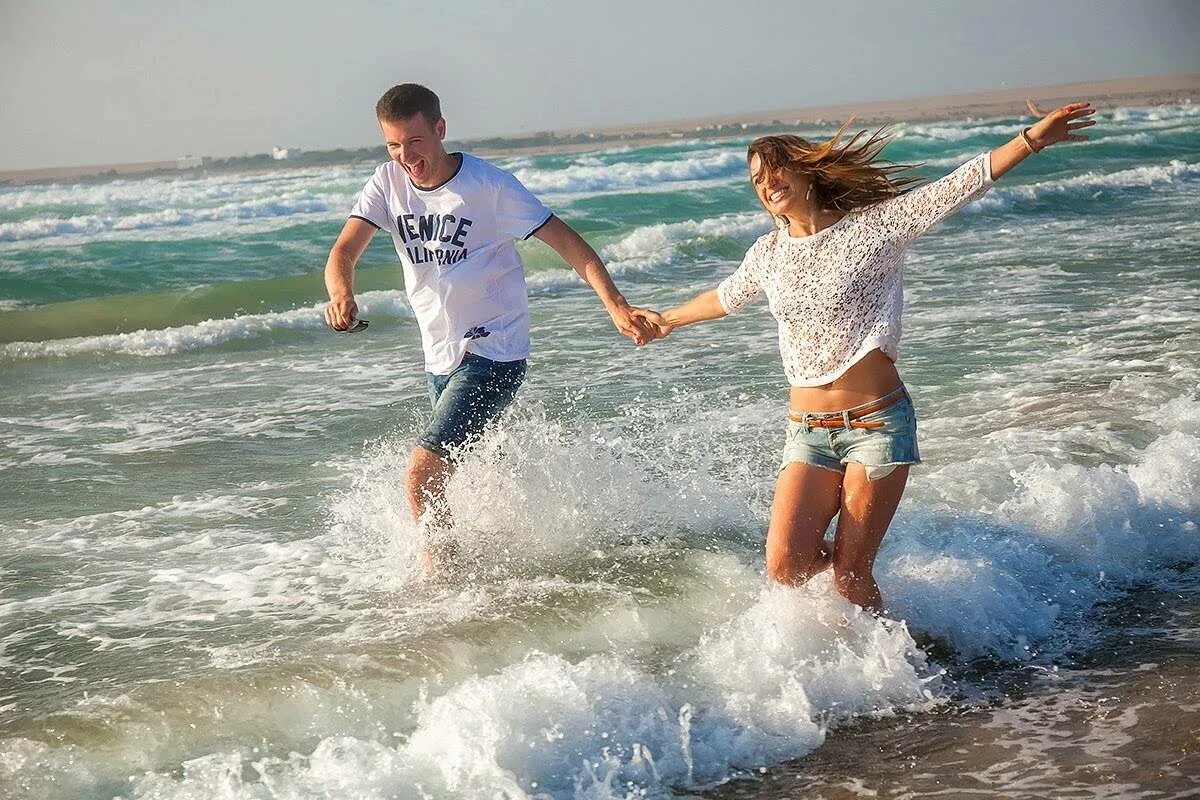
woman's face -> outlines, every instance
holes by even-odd
[[[768,212],[776,216],[787,216],[787,210],[798,211],[807,209],[809,204],[807,198],[810,184],[806,177],[800,174],[783,169],[761,169],[762,161],[756,152],[749,161],[750,177],[756,193],[761,203]]]

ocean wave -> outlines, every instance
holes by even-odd
[[[0,742],[0,775],[37,787],[43,774],[58,778],[51,796],[116,779],[131,798],[248,797],[335,797],[416,796],[455,798],[505,797],[532,800],[665,798],[680,790],[702,790],[724,782],[735,774],[803,756],[823,743],[827,727],[858,714],[886,713],[897,706],[917,709],[937,704],[929,687],[937,683],[903,626],[889,625],[833,600],[814,606],[792,590],[767,590],[753,608],[704,640],[704,648],[685,655],[669,674],[654,675],[619,655],[595,655],[579,660],[537,652],[497,672],[464,680],[440,693],[430,692],[416,702],[414,723],[404,735],[368,736],[350,725],[345,733],[321,738],[303,754],[271,755],[224,751],[186,759],[175,772],[148,772],[145,765],[125,761],[133,755],[110,747],[110,762],[102,762],[75,745],[52,746],[17,737]],[[336,690],[294,679],[273,705],[280,722],[315,705],[359,710],[360,703]],[[237,724],[243,715],[230,707],[222,717]]]
[[[924,660],[903,627],[878,622],[832,599],[813,603],[793,590],[767,589],[751,609],[707,636],[666,674],[651,675],[612,655],[593,656],[574,663],[562,657],[535,655],[492,676],[467,681],[420,707],[416,728],[393,753],[392,764],[403,772],[430,776],[432,786],[452,797],[481,797],[509,791],[514,796],[621,798],[631,796],[665,796],[672,789],[700,789],[727,781],[737,770],[748,770],[803,756],[822,743],[828,723],[860,714],[930,704],[933,696],[923,673]]]
[[[150,210],[158,208],[204,206],[224,200],[270,197],[279,194],[306,192],[321,193],[331,185],[344,185],[356,192],[370,175],[370,170],[330,168],[326,169],[274,172],[224,173],[200,177],[121,179],[100,183],[51,184],[42,186],[0,187],[0,213],[32,207],[81,207],[106,208],[128,206]]]
[[[206,208],[184,209],[170,208],[149,212],[130,213],[125,215],[99,214],[63,218],[45,217],[17,222],[0,223],[0,242],[18,242],[65,236],[95,236],[116,232],[124,233],[174,227],[186,227],[210,222],[231,223],[248,220],[314,215],[349,209],[353,196],[292,193],[252,201],[229,203]]]
[[[577,164],[555,169],[520,168],[515,171],[515,176],[533,193],[598,192],[646,187],[675,182],[740,176],[745,169],[744,157],[739,153],[724,150],[691,155],[671,160],[659,160],[642,163],[622,162],[599,166],[588,164]]]
[[[143,356],[161,356],[188,350],[211,347],[235,340],[259,337],[279,330],[324,328],[323,310],[326,304],[322,304],[288,311],[259,314],[250,314],[224,319],[214,319],[194,324],[171,328],[151,330],[147,329],[127,333],[38,341],[22,341],[5,344],[0,350],[0,357],[22,360],[50,357],[63,357],[94,353],[107,353]],[[402,291],[377,291],[364,293],[357,298],[363,316],[367,318],[374,311],[391,316],[413,316]]]
[[[1090,139],[1089,144],[1102,143],[1144,145],[1156,141],[1156,134],[1165,134],[1181,125],[1186,125],[1200,116],[1200,105],[1177,105],[1146,108],[1119,108],[1098,113],[1095,117],[1101,131],[1112,131],[1116,134]],[[1028,124],[1032,118],[1004,118],[1003,123],[996,120],[971,120],[922,123],[898,123],[888,128],[896,140],[926,140],[940,142],[961,142],[978,136],[1011,138],[1022,124]],[[952,159],[939,159],[925,163],[937,165],[953,165]]]
[[[1150,123],[1185,121],[1195,119],[1200,116],[1200,104],[1189,103],[1143,107],[1118,107],[1103,115],[1117,122]]]
[[[1010,208],[1015,200],[1035,200],[1060,194],[1098,196],[1111,189],[1159,187],[1173,185],[1200,177],[1200,163],[1190,163],[1179,160],[1173,160],[1164,165],[1143,166],[1107,173],[1092,171],[1070,177],[1014,186],[999,185],[988,194],[967,206],[966,211],[974,211]]]
[[[708,219],[663,223],[636,228],[625,236],[600,248],[600,253],[612,275],[620,275],[630,271],[640,271],[676,262],[681,247],[724,238],[743,240],[768,232],[771,224],[765,213],[752,212],[726,215]],[[526,278],[531,291],[545,290],[579,283],[574,273],[561,270],[531,272]]]
[[[1153,144],[1158,141],[1158,135],[1147,132],[1135,132],[1137,133],[1115,134],[1094,136],[1087,141],[1079,144],[1079,146],[1112,145],[1146,145]],[[951,156],[926,159],[921,162],[927,166],[946,167],[957,167],[979,153],[980,149],[964,152]]]
[[[605,247],[603,253],[605,259],[615,264],[663,263],[671,259],[681,244],[720,237],[739,238],[750,237],[768,232],[772,227],[764,211],[763,213],[731,214],[709,219],[657,224],[638,228],[620,240]]]
[[[1121,144],[1144,145],[1153,144],[1156,140],[1156,136],[1147,132],[1139,132],[1137,133],[1121,134],[1093,137],[1081,144],[1086,146],[1099,145],[1112,145]]]
[[[1200,177],[1200,163],[1189,163],[1175,158],[1164,165],[1142,166],[1109,173],[1090,171],[1083,174],[1057,180],[1041,182],[1025,186],[1006,188],[1005,191],[1022,194],[1028,197],[1034,198],[1053,193],[1087,191],[1095,189],[1155,186],[1165,184],[1174,184],[1183,180]]]
[[[1012,124],[981,124],[977,121],[966,121],[966,122],[946,124],[922,124],[901,123],[889,129],[895,139],[900,140],[911,138],[919,138],[940,141],[960,141],[978,136],[1013,136],[1015,129]]]

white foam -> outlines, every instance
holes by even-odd
[[[73,244],[102,240],[157,240],[220,234],[234,224],[247,231],[269,230],[347,214],[358,191],[370,172],[335,168],[274,173],[227,173],[198,178],[150,178],[95,184],[57,185],[0,190],[0,216],[6,211],[26,211],[23,220],[0,222],[0,247],[16,249],[53,242]]]
[[[641,271],[678,262],[680,247],[726,238],[747,240],[770,229],[771,224],[765,213],[726,214],[708,219],[655,224],[636,228],[616,241],[603,246],[600,253],[611,273],[618,276],[633,271]],[[527,275],[527,284],[535,291],[580,283],[575,273],[564,270],[543,270]]]
[[[1155,135],[1144,132],[1112,135],[1089,138],[1083,145],[1104,145],[1123,144],[1146,145],[1154,143],[1156,139]]]
[[[15,222],[0,223],[0,242],[26,242],[38,239],[72,237],[100,238],[107,234],[123,234],[151,231],[163,228],[188,228],[206,223],[218,223],[226,226],[248,220],[287,218],[297,222],[328,216],[330,211],[348,209],[353,200],[353,195],[316,195],[300,193],[282,195],[268,199],[228,203],[212,207],[187,209],[171,208],[120,215],[108,213],[68,217],[41,217]]]
[[[1200,115],[1200,105],[1185,103],[1186,104],[1165,105],[1146,107],[1120,107],[1113,109],[1109,116],[1113,121],[1120,122],[1146,123],[1190,121]]]
[[[1108,190],[1119,189],[1172,186],[1189,183],[1200,176],[1200,163],[1191,163],[1176,159],[1164,165],[1140,166],[1108,173],[1092,171],[1066,178],[1056,179],[1015,186],[1005,185],[996,187],[989,193],[966,207],[967,212],[989,209],[1009,209],[1015,200],[1037,200],[1045,197],[1064,194],[1099,197]]]
[[[594,655],[577,660],[536,652],[491,674],[470,677],[420,700],[410,728],[373,738],[346,734],[323,738],[307,756],[263,757],[230,750],[186,759],[180,776],[151,772],[134,779],[131,796],[165,798],[211,796],[218,790],[231,797],[410,795],[422,792],[441,797],[588,798],[664,797],[671,790],[699,790],[729,779],[734,773],[805,755],[822,742],[826,725],[864,714],[889,713],[897,707],[927,707],[936,702],[936,673],[929,674],[904,628],[863,615],[826,593],[767,588],[745,613],[717,628],[663,672],[651,673],[615,655]]]
[[[342,167],[273,173],[237,172],[222,173],[204,177],[121,179],[103,183],[52,184],[48,186],[0,188],[0,212],[27,208],[82,207],[104,208],[131,207],[146,210],[180,207],[204,206],[226,200],[240,200],[317,191],[335,184],[358,189],[370,175],[370,170],[349,170]]]
[[[1163,165],[1143,166],[1107,173],[1092,171],[1070,177],[1037,183],[1026,186],[1006,188],[1006,192],[1025,196],[1031,199],[1053,193],[1080,192],[1098,189],[1140,187],[1179,183],[1200,176],[1200,163],[1189,163],[1176,158]]]
[[[599,548],[602,562],[630,558],[630,527],[670,530],[696,525],[695,506],[705,508],[703,523],[753,532],[746,558],[757,562],[761,520],[743,491],[755,481],[721,475],[700,453],[724,448],[717,458],[740,460],[736,436],[714,434],[763,418],[765,408],[748,407],[741,416],[702,405],[679,409],[659,433],[643,430],[639,444],[690,466],[650,480],[620,444],[621,427],[566,430],[527,409],[465,462],[448,489],[459,526],[474,537],[465,543],[474,585],[437,606],[415,592],[403,569],[416,552],[398,475],[408,452],[406,442],[383,443],[334,509],[333,541],[238,544],[243,535],[233,526],[186,546],[179,540],[145,577],[154,590],[146,604],[119,608],[120,585],[62,587],[51,596],[21,601],[26,612],[40,604],[88,609],[91,622],[131,630],[219,624],[223,620],[260,617],[286,627],[290,616],[344,620],[339,642],[400,642],[454,619],[505,621],[502,609],[547,603],[546,591],[589,591],[609,600],[574,626],[560,624],[541,642],[564,644],[577,654],[531,651],[530,642],[454,644],[455,662],[476,671],[431,682],[411,718],[386,704],[347,731],[323,715],[305,755],[265,756],[217,748],[202,736],[182,752],[182,775],[154,771],[135,780],[130,795],[144,797],[358,795],[376,791],[405,794],[420,786],[437,796],[612,797],[701,789],[743,771],[802,756],[821,743],[828,723],[942,702],[937,680],[901,624],[856,613],[832,591],[827,574],[801,589],[760,588],[755,568],[720,566],[702,551],[679,550],[658,569],[682,570],[670,583],[687,587],[686,575],[722,573],[724,603],[681,597],[660,611],[630,585],[536,577],[575,569]],[[1132,581],[1152,579],[1166,564],[1200,558],[1195,525],[1200,438],[1172,431],[1151,444],[1129,468],[1036,465],[1012,476],[1008,496],[970,514],[926,504],[902,510],[880,554],[878,573],[893,614],[955,646],[961,658],[1037,659],[1089,609]],[[195,514],[228,520],[269,511],[249,494],[236,498],[195,498],[121,515],[161,534],[164,521]],[[298,709],[240,716],[236,736],[279,736],[261,726],[312,714]],[[81,627],[74,634],[106,648],[156,647],[155,642]],[[216,648],[215,661],[246,665],[273,658],[270,648],[240,655]],[[362,600],[381,590],[401,590],[403,607],[372,610]],[[166,727],[164,748],[173,753],[196,735],[181,725]],[[81,775],[106,774],[97,753],[75,753]],[[20,762],[57,770],[57,749]],[[121,745],[140,753],[136,714]],[[538,642],[537,629],[521,627],[524,636]],[[100,536],[113,517],[92,526]]]
[[[618,241],[605,247],[602,254],[606,261],[618,266],[633,265],[664,264],[673,260],[679,245],[718,237],[735,238],[747,238],[768,232],[772,226],[765,213],[731,214],[709,219],[658,224],[638,228]]]
[[[513,173],[533,193],[600,192],[658,186],[665,183],[740,176],[745,169],[745,160],[741,154],[723,150],[689,154],[670,160],[658,160],[639,163],[621,162],[604,165],[576,164],[554,169],[519,168]]]
[[[943,141],[960,141],[977,136],[997,136],[1001,135],[1012,136],[1015,130],[1011,124],[982,124],[972,121],[947,124],[900,124],[889,130],[897,140],[913,137]]]

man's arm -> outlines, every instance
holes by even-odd
[[[323,278],[331,301],[325,310],[325,320],[330,327],[339,331],[347,330],[357,316],[358,309],[354,299],[353,288],[354,267],[369,243],[376,230],[374,226],[359,218],[350,217],[344,226],[329,255]]]
[[[618,290],[602,261],[591,246],[575,231],[555,215],[533,234],[553,249],[571,266],[598,295],[619,331],[641,345],[655,338],[653,327],[645,320],[635,315],[634,310]]]

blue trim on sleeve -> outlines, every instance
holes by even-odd
[[[551,212],[546,218],[522,238],[526,240],[533,236],[538,231],[546,225],[555,215]]]
[[[365,217],[354,214],[350,214],[349,218],[362,220],[362,221],[366,222],[372,226],[377,230],[382,230],[381,226],[377,224],[373,221]]]

